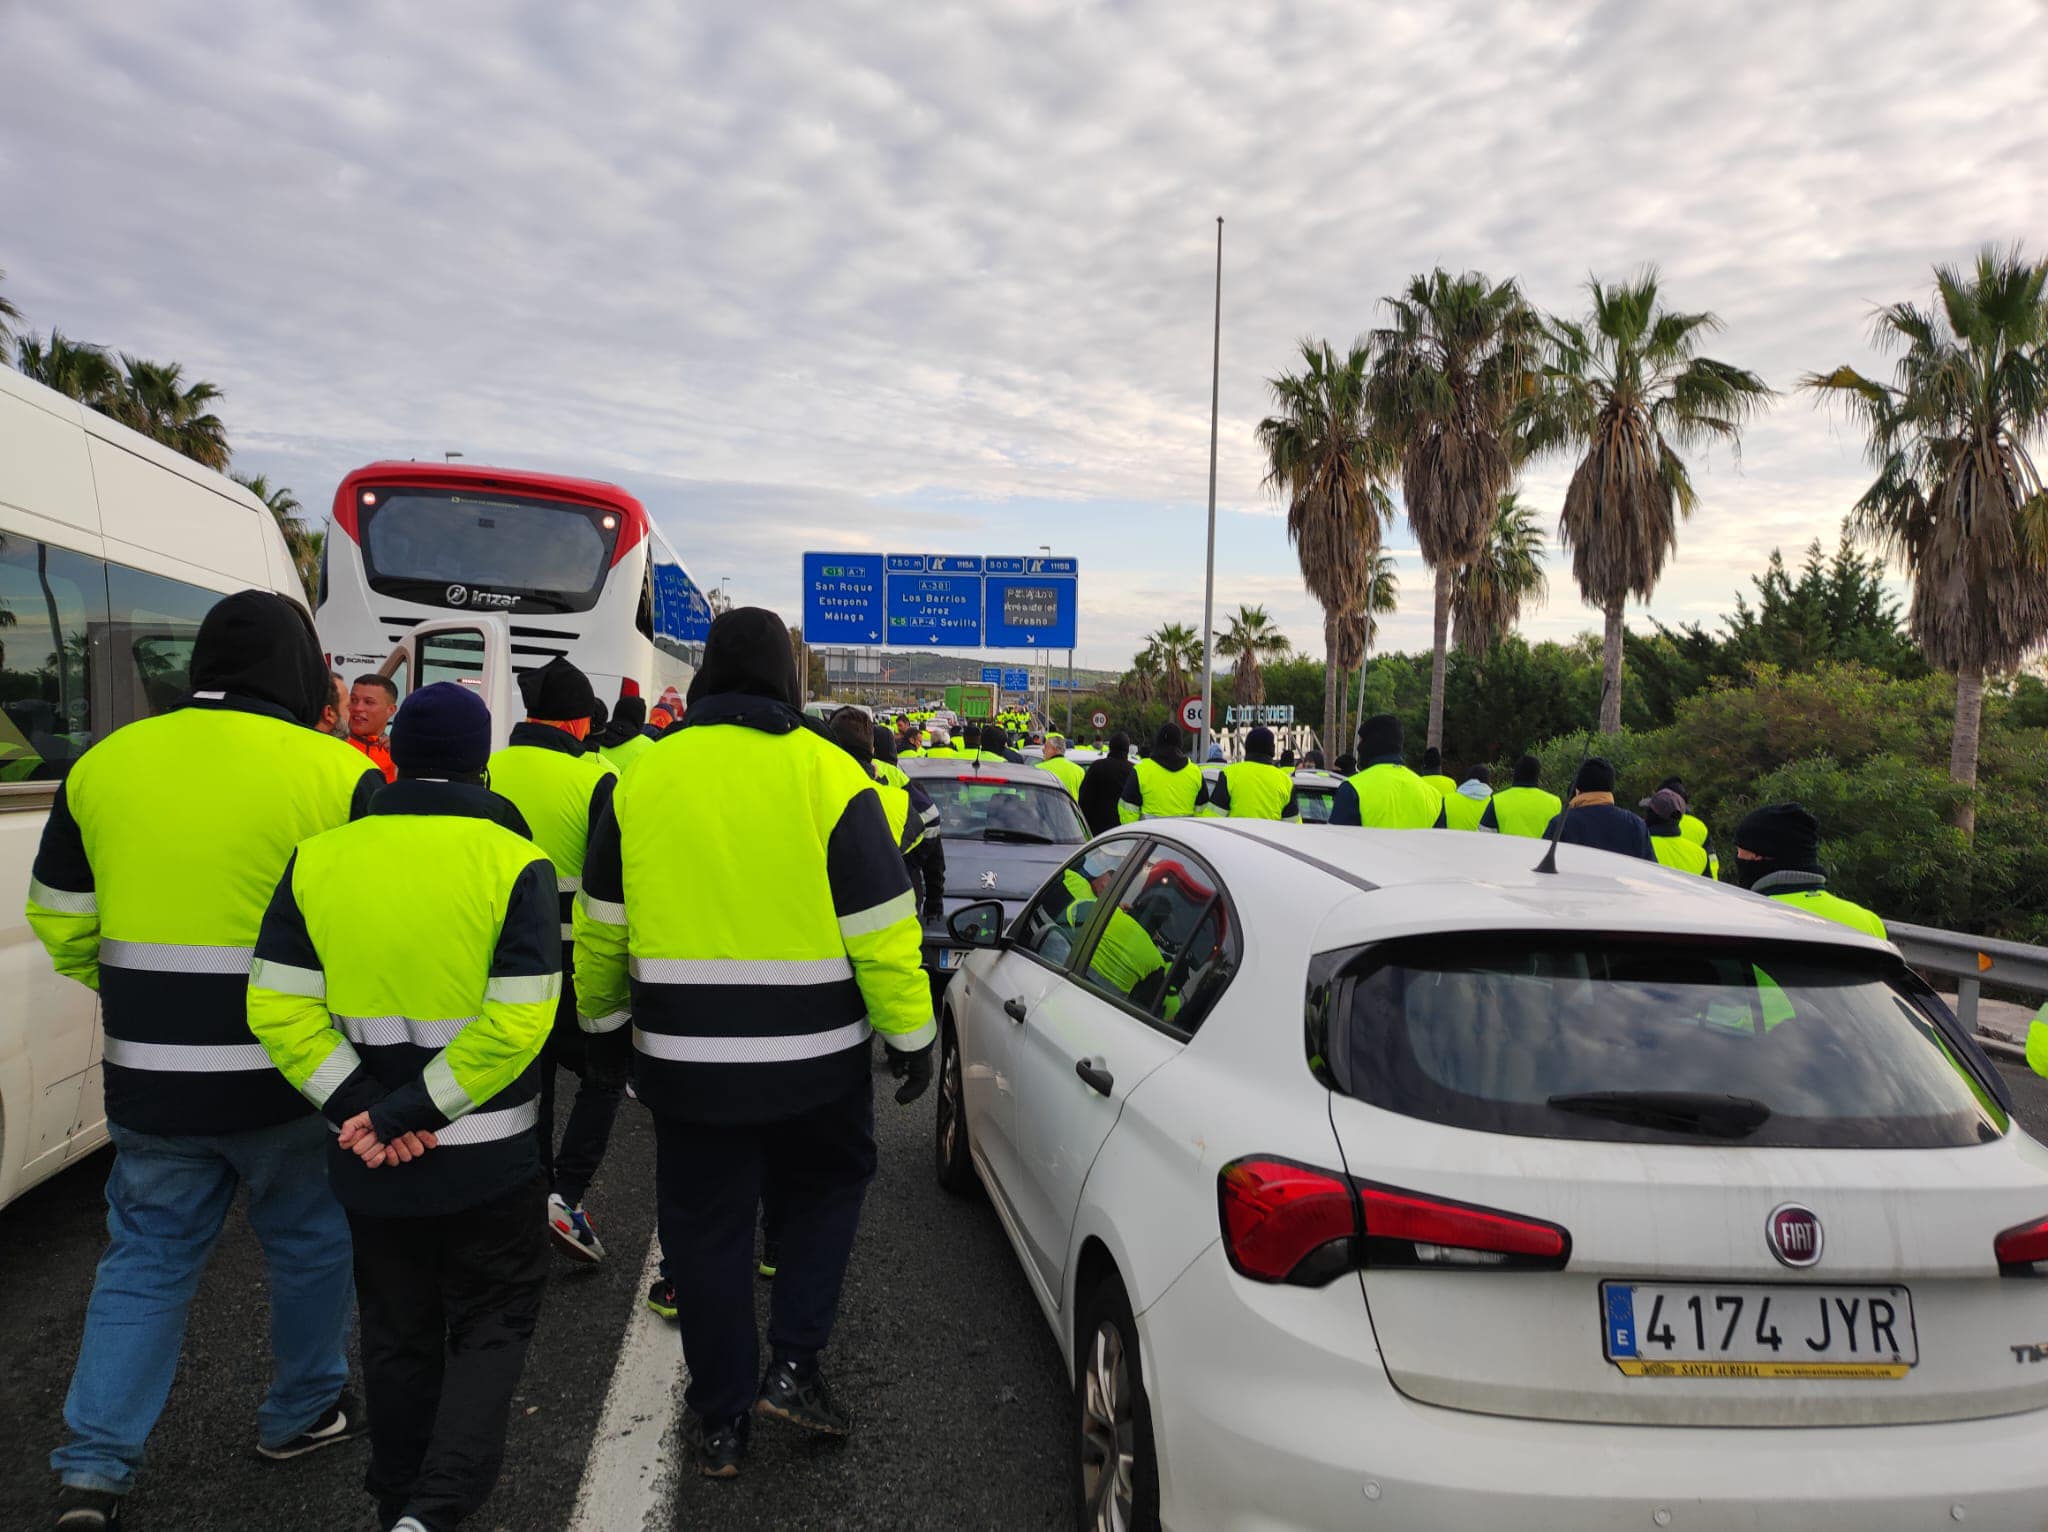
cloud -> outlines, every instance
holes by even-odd
[[[1538,303],[1573,308],[1585,276],[1660,262],[1674,301],[1722,315],[1716,350],[1789,390],[1803,371],[1866,357],[1868,306],[1925,289],[1929,265],[2044,224],[2048,125],[2036,108],[2048,33],[2041,8],[2011,0],[1960,10],[1885,0],[1856,8],[1494,4],[1304,11],[1175,0],[676,8],[657,0],[604,7],[115,1],[0,11],[2,267],[30,323],[175,358],[222,385],[245,466],[282,473],[315,505],[349,466],[374,457],[440,454],[593,473],[640,487],[699,576],[728,574],[746,598],[793,606],[803,546],[1028,549],[1048,540],[1084,560],[1084,660],[1116,663],[1160,620],[1199,620],[1216,213],[1225,224],[1219,607],[1267,599],[1302,642],[1319,631],[1263,484],[1252,431],[1298,336],[1349,338],[1373,323],[1375,298],[1430,263],[1520,274]],[[1699,472],[1704,498],[1653,611],[1716,611],[1772,547],[1829,538],[1864,476],[1854,440],[1791,394],[1749,436],[1741,467],[1712,456]],[[1590,624],[1560,561],[1532,634],[1566,635]],[[1410,569],[1387,643],[1427,642],[1428,579]],[[1529,474],[1526,496],[1554,509],[1566,475],[1553,463]]]

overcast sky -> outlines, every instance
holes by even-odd
[[[1319,625],[1260,470],[1252,432],[1300,335],[1347,340],[1376,321],[1377,298],[1432,264],[1518,275],[1544,308],[1577,309],[1584,280],[1658,262],[1673,302],[1723,316],[1712,350],[1788,392],[1732,461],[1705,460],[1702,505],[1650,610],[1667,622],[1713,616],[1774,546],[1828,540],[1865,476],[1856,440],[1790,390],[1800,372],[1868,358],[1870,306],[1926,292],[1929,268],[1993,241],[2048,245],[2048,9],[2038,3],[1278,5],[1176,0],[742,5],[0,0],[0,269],[28,324],[179,361],[222,386],[239,469],[278,477],[323,509],[346,469],[377,457],[440,454],[617,479],[647,500],[700,581],[795,615],[802,549],[1071,554],[1083,561],[1082,663],[1123,664],[1148,627],[1201,618],[1215,221],[1226,219],[1217,607],[1263,601],[1299,643],[1319,649]],[[1426,645],[1429,587],[1402,526],[1403,608],[1382,643]],[[1524,629],[1563,638],[1596,624],[1555,559],[1551,600]],[[1524,491],[1553,524],[1566,468],[1531,470]]]

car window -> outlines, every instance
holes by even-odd
[[[62,778],[95,737],[117,720],[95,721],[95,668],[88,663],[95,639],[105,630],[107,610],[105,574],[101,561],[11,534],[0,534],[0,787],[46,783]]]
[[[1974,1144],[2004,1132],[2004,1114],[1907,989],[1895,959],[1780,943],[1728,944],[1586,934],[1549,936],[1490,933],[1398,940],[1364,951],[1311,1012],[1311,1061],[1336,1089],[1393,1112],[1464,1128],[1536,1137],[1828,1148],[1925,1148]]]
[[[1303,823],[1328,823],[1334,807],[1335,788],[1321,785],[1310,786],[1297,783],[1296,788],[1298,805]]]
[[[1195,1031],[1236,968],[1238,948],[1235,924],[1213,873],[1178,847],[1156,846],[1127,885],[1087,954],[1082,977],[1091,987],[1186,1035]]]
[[[1012,936],[1015,945],[1058,967],[1065,967],[1096,913],[1100,898],[1108,891],[1136,843],[1127,837],[1091,846],[1050,880],[1019,919]]]
[[[971,769],[957,774],[917,774],[916,781],[931,795],[940,812],[942,838],[951,841],[983,841],[992,843],[1078,845],[1090,837],[1071,795],[1055,777],[1043,773],[1043,781],[1021,781],[993,774],[977,775]]]

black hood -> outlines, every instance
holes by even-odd
[[[312,621],[301,606],[278,594],[250,589],[223,598],[206,613],[195,641],[189,671],[194,693],[216,692],[254,699],[282,708],[297,721],[316,728],[333,693],[330,677]]]
[[[1149,757],[1152,761],[1169,773],[1176,773],[1184,769],[1190,762],[1190,758],[1184,751],[1177,749],[1155,749]]]
[[[687,699],[691,711],[702,700],[721,695],[743,695],[776,701],[799,713],[803,707],[788,629],[777,615],[765,609],[745,607],[722,614],[713,621],[706,642],[703,664],[692,680]]]
[[[647,710],[645,700],[638,696],[622,696],[616,704],[609,720],[596,744],[614,749],[640,734],[646,723]]]

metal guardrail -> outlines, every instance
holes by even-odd
[[[2037,996],[2048,997],[2048,947],[2044,947],[1889,921],[1886,929],[1912,967],[1956,978],[1958,990],[1956,1012],[1958,1020],[1972,1035],[1979,1035],[1978,1012],[1982,983],[1987,980]]]

